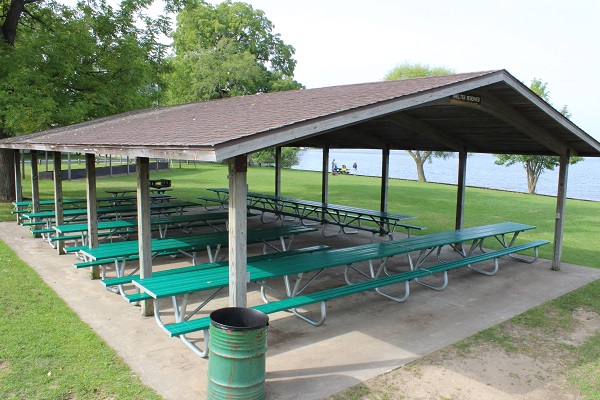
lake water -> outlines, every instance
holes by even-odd
[[[467,186],[488,188],[527,193],[527,181],[526,172],[522,165],[518,164],[508,167],[494,164],[496,158],[489,154],[471,154],[467,160],[467,171],[466,182]],[[591,157],[569,167],[567,190],[567,197],[586,200],[600,201],[600,158]],[[358,166],[358,175],[381,176],[381,151],[375,150],[335,150],[330,150],[330,161],[335,159],[338,167],[345,165],[350,169],[355,161]],[[427,181],[440,183],[457,184],[458,157],[445,160],[436,158],[430,163],[426,163],[424,167]],[[405,151],[390,151],[390,178],[417,180],[416,166],[411,156]],[[300,151],[300,163],[292,168],[305,170],[320,171],[322,162],[322,149],[306,149]],[[540,176],[535,193],[546,195],[556,196],[558,181],[558,168],[552,172],[547,170]]]

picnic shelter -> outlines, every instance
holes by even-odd
[[[141,278],[152,276],[152,260],[150,248],[149,158],[161,158],[228,163],[230,305],[246,306],[247,155],[263,149],[275,147],[278,155],[275,172],[274,194],[279,196],[281,178],[279,160],[281,146],[323,148],[322,203],[328,202],[329,150],[339,148],[362,149],[378,149],[382,151],[380,211],[387,211],[389,158],[391,150],[447,151],[459,153],[459,160],[455,228],[462,228],[464,208],[466,171],[469,152],[497,154],[522,154],[560,156],[560,163],[552,266],[557,270],[560,266],[569,158],[573,156],[600,157],[600,143],[584,132],[505,70],[481,72],[270,93],[134,111],[73,125],[1,140],[0,148],[14,149],[16,199],[22,198],[19,163],[21,150],[31,150],[33,169],[38,150],[53,152],[56,167],[60,169],[61,153],[84,153],[86,157],[88,233],[90,247],[98,246],[97,227],[95,169],[95,154],[134,157],[137,163],[137,206]],[[62,222],[62,183],[60,174],[54,174],[56,222]],[[36,192],[37,180],[31,180],[34,209],[39,208],[39,196]],[[145,305],[142,312],[151,313],[151,307]]]

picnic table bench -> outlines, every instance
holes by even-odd
[[[123,196],[118,198],[112,197],[100,197],[96,198],[96,202],[99,204],[107,203],[107,205],[114,205],[121,202],[128,202],[134,205],[138,197],[134,196]],[[32,200],[25,200],[19,201],[12,202],[15,208],[11,213],[16,214],[22,214],[30,211],[33,204]],[[63,199],[62,203],[65,205],[71,206],[75,208],[74,206],[80,204],[87,204],[87,198],[73,198],[71,199]],[[156,202],[172,199],[175,197],[165,194],[151,194],[150,197],[151,201]],[[52,211],[55,203],[54,199],[41,199],[39,204],[42,206],[52,206],[44,211]]]
[[[349,268],[356,269],[352,264],[365,261],[369,262],[371,274],[362,274],[369,281],[391,273],[384,268],[388,257],[407,253],[410,261],[410,252],[442,247],[446,245],[456,246],[456,240],[473,241],[471,250],[458,252],[466,262],[456,261],[461,266],[467,266],[475,271],[491,275],[498,270],[497,258],[506,255],[532,248],[535,252],[534,258],[526,261],[533,262],[537,257],[537,248],[548,241],[537,241],[521,245],[514,245],[514,240],[520,232],[535,228],[532,226],[513,223],[502,223],[482,227],[468,228],[455,231],[437,234],[426,235],[430,240],[417,243],[411,238],[323,251],[316,253],[287,256],[284,264],[275,259],[249,262],[247,266],[250,281],[260,284],[262,297],[268,303],[264,289],[270,289],[265,280],[282,277],[286,280],[286,292],[284,296],[288,298],[295,298],[301,295],[320,273],[331,267],[345,266],[346,281],[351,287],[357,284],[348,279],[347,275]],[[155,298],[155,315],[160,326],[164,326],[160,319],[159,298],[172,297],[176,306],[176,296],[184,296],[183,304],[187,304],[187,297],[190,293],[213,290],[219,290],[223,287],[227,287],[229,278],[227,271],[216,269],[200,269],[166,277],[158,276],[132,282],[140,288],[141,293],[125,296],[130,301],[135,302],[148,298]],[[485,252],[473,257],[473,249],[481,248],[481,241],[492,236],[508,246],[497,252]],[[470,265],[488,259],[496,259],[494,271],[485,271]],[[418,280],[418,274],[411,279],[428,287],[440,290],[447,286],[447,272],[442,269],[436,272],[444,273],[444,285],[436,286]],[[412,272],[424,269],[431,270],[430,267],[423,268],[423,260],[420,253],[420,264],[410,263]],[[186,321],[185,308],[174,310],[179,322]],[[305,285],[301,286],[303,275],[310,272],[316,273]],[[296,315],[314,325],[319,325],[323,320],[313,321],[293,310]],[[379,267],[375,273],[371,262],[376,259],[383,259]],[[408,291],[404,298],[399,298],[380,293],[389,298],[400,302],[406,299]],[[291,285],[287,279],[294,275],[298,275],[295,284]],[[501,238],[512,233],[514,238],[508,242]],[[204,351],[196,348],[196,352],[202,353]],[[440,262],[441,266],[449,263]]]
[[[153,255],[159,255],[166,252],[177,252],[190,256],[195,264],[197,260],[196,252],[206,250],[208,254],[210,262],[214,262],[221,248],[227,246],[229,237],[229,232],[214,232],[195,235],[191,235],[173,238],[151,239],[151,251]],[[78,248],[86,260],[114,260],[117,276],[123,276],[126,260],[132,256],[139,256],[139,245],[137,240],[131,241],[106,243],[94,248]],[[294,237],[300,234],[316,231],[315,228],[296,226],[282,226],[278,227],[247,229],[247,243],[264,243],[265,251],[268,246],[280,252],[280,250],[268,242],[280,240],[282,252],[288,250]],[[105,271],[103,267],[102,278],[105,279]],[[285,239],[289,239],[286,245]]]
[[[414,280],[419,283],[419,279],[442,273],[446,282],[448,271],[466,266],[477,272],[482,271],[473,265],[488,260],[494,260],[494,269],[498,270],[498,258],[534,248],[537,258],[537,247],[550,243],[545,240],[538,240],[493,251],[487,252],[433,265],[410,270],[392,275],[381,274],[371,279],[349,285],[336,287],[308,294],[302,294],[301,291],[294,293],[279,300],[252,307],[260,311],[267,313],[290,310],[301,319],[315,326],[321,325],[325,321],[326,315],[325,301],[374,289],[378,294],[397,302],[403,302],[409,297],[410,291],[409,281]],[[208,329],[210,322],[209,317],[192,320],[184,314],[185,308],[176,310],[176,322],[171,324],[163,324],[159,316],[158,298],[155,302],[155,314],[158,324],[172,336],[179,336],[188,347],[198,354],[204,357],[208,354]],[[297,309],[313,303],[321,303],[320,310],[320,316],[317,320],[307,317]],[[184,336],[196,331],[203,331],[205,345],[203,350]],[[400,283],[404,284],[403,292],[401,296],[382,291],[384,287]],[[141,289],[146,290],[147,284],[146,280],[135,282]],[[317,257],[330,251],[315,253]],[[286,266],[290,263],[290,259],[286,257]],[[133,299],[136,294],[128,297]],[[182,305],[187,304],[184,299]],[[299,258],[293,256],[289,258]]]
[[[253,192],[247,193],[248,208],[262,212],[262,221],[266,223],[281,220],[285,216],[297,219],[304,225],[327,224],[338,226],[338,230],[332,234],[328,234],[324,226],[322,232],[324,236],[334,236],[341,233],[356,233],[361,230],[370,232],[374,234],[388,235],[391,240],[398,227],[405,228],[409,237],[412,230],[422,230],[426,228],[405,222],[416,217],[407,215],[360,208],[343,205],[283,197]],[[205,208],[210,200],[223,206],[228,200],[228,188],[208,188],[217,194],[217,198],[199,197],[199,199],[205,200]],[[268,213],[275,214],[275,220],[268,220],[264,217]]]
[[[171,187],[172,181],[169,179],[153,179],[149,180],[149,186],[152,188],[159,189]]]
[[[269,253],[248,257],[246,262],[254,262],[269,259],[281,259],[292,255],[312,253],[331,249],[326,245],[317,245],[293,250],[287,250],[273,253]],[[229,266],[229,260],[188,266],[153,272],[153,277],[163,276],[167,276],[175,274],[209,269]],[[132,274],[108,279],[103,279],[102,282],[107,288],[118,287],[119,291],[123,297],[127,296],[123,287],[126,284],[130,284],[135,281],[139,281],[141,278],[139,274]],[[139,293],[139,288],[136,287],[136,293]],[[151,298],[145,296],[143,298]],[[213,297],[218,293],[216,292]]]
[[[177,202],[157,203],[150,204],[151,211],[160,215],[178,214],[181,215],[186,208],[197,207],[201,204],[188,201],[175,201]],[[115,206],[98,207],[97,211],[99,218],[112,219],[120,219],[126,216],[135,216],[137,213],[137,205],[119,205]],[[22,214],[22,218],[34,221],[36,225],[45,225],[46,228],[51,228],[56,214],[55,211],[43,211],[38,213],[28,212]],[[87,215],[87,209],[83,208],[64,209],[63,214],[67,223],[78,217]],[[40,220],[39,224],[36,220]]]
[[[175,227],[184,231],[189,231],[192,227],[203,226],[209,226],[218,231],[222,230],[216,225],[219,223],[226,223],[228,216],[228,212],[221,212],[219,213],[208,213],[188,214],[160,217],[152,217],[150,220],[150,226],[156,226],[159,232],[160,238],[165,238],[169,228]],[[80,241],[82,245],[86,245],[86,238],[89,225],[85,223],[74,224],[72,223],[53,227],[56,234],[49,239],[53,242],[63,240],[72,240]],[[98,222],[98,233],[107,236],[127,234],[137,232],[138,223],[137,219],[128,219],[126,220],[115,220]],[[110,232],[101,232],[106,230]]]

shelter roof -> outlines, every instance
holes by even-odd
[[[456,151],[465,149],[470,152],[551,155],[563,154],[570,148],[571,155],[600,156],[600,144],[532,92],[505,70],[489,71],[281,92],[245,96],[133,111],[73,125],[1,140],[0,147],[24,149],[218,161],[278,145],[341,148],[384,148],[410,150]]]

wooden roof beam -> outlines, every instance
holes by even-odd
[[[375,147],[380,149],[384,149],[389,144],[373,132],[368,133],[361,129],[357,129],[356,127],[351,127],[339,131],[346,135],[353,140],[355,140],[363,144],[369,148]]]
[[[405,113],[397,113],[392,115],[388,116],[389,119],[405,128],[413,131],[418,134],[422,135],[445,145],[457,152],[463,151],[465,148],[471,152],[478,152],[478,149],[469,144],[461,141],[436,128],[429,124],[419,120]]]
[[[558,155],[565,155],[570,148],[567,144],[551,135],[549,132],[535,124],[523,115],[487,90],[479,90],[468,93],[481,98],[481,103],[473,103],[465,102],[448,98],[446,100],[448,104],[476,109],[491,115],[505,122],[544,146]],[[571,155],[577,156],[574,151],[571,148]]]

